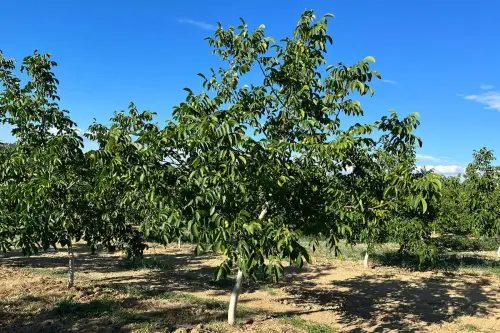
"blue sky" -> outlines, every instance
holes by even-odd
[[[209,67],[217,65],[217,58],[212,55],[204,37],[209,36],[218,20],[225,26],[238,24],[242,16],[252,28],[265,23],[267,34],[277,39],[290,35],[303,9],[314,9],[317,15],[332,13],[337,17],[330,23],[330,32],[335,40],[327,56],[330,63],[353,63],[369,55],[376,57],[375,67],[385,80],[374,83],[375,97],[361,100],[369,120],[375,120],[393,108],[401,115],[419,111],[422,124],[418,131],[425,144],[419,152],[419,164],[437,166],[438,171],[455,173],[462,170],[471,159],[472,151],[486,145],[500,158],[500,60],[499,20],[500,0],[459,1],[441,0],[403,1],[399,0],[317,1],[244,1],[95,1],[50,1],[21,0],[2,3],[0,48],[6,56],[20,60],[36,48],[41,52],[51,52],[59,65],[56,72],[60,82],[61,106],[68,109],[80,128],[86,128],[94,118],[105,123],[115,110],[123,110],[133,100],[140,109],[149,109],[158,113],[160,121],[170,117],[172,107],[185,98],[184,87],[200,88],[199,72],[208,72]],[[0,128],[0,140],[11,141],[9,129],[4,126]]]

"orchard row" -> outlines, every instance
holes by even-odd
[[[140,112],[133,103],[127,112],[116,112],[108,125],[94,123],[81,135],[68,112],[59,108],[58,81],[51,69],[56,65],[49,54],[35,53],[24,58],[20,67],[0,53],[0,121],[11,126],[16,143],[0,145],[0,249],[4,251],[20,248],[27,255],[52,247],[66,247],[72,259],[72,242],[84,240],[94,252],[98,246],[124,249],[130,258],[141,258],[147,239],[166,244],[185,234],[195,243],[197,253],[212,251],[222,254],[225,260],[217,270],[215,278],[226,278],[237,268],[237,284],[232,299],[229,320],[234,323],[234,312],[243,276],[253,280],[264,274],[280,279],[284,260],[299,266],[310,260],[310,255],[299,239],[303,234],[314,240],[327,240],[333,252],[339,255],[338,242],[367,243],[369,252],[377,243],[390,241],[400,244],[400,251],[426,261],[437,257],[437,249],[430,240],[432,231],[472,233],[497,237],[500,223],[500,200],[499,169],[492,166],[493,153],[481,148],[464,177],[448,178],[416,167],[416,150],[423,142],[413,133],[419,124],[417,113],[401,119],[394,111],[375,122],[361,122],[364,113],[358,98],[374,94],[370,82],[382,76],[369,65],[375,60],[370,56],[353,65],[328,65],[325,58],[326,47],[333,42],[327,31],[329,14],[317,20],[311,11],[305,11],[301,17],[292,35],[277,42],[264,34],[264,25],[250,31],[243,19],[240,26],[224,29],[220,26],[208,43],[221,62],[221,67],[200,75],[202,83],[201,94],[186,88],[187,98],[174,108],[171,120],[160,126],[151,111]],[[82,135],[96,143],[97,149],[84,152]],[[29,78],[25,84],[16,76],[19,71]],[[70,259],[70,287],[73,283],[73,263]]]

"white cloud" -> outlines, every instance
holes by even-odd
[[[448,157],[442,157],[444,156],[436,157],[431,155],[423,154],[416,154],[417,159],[421,161],[428,161],[446,163],[456,163],[455,161]]]
[[[217,29],[217,26],[202,21],[198,21],[189,19],[180,19],[179,18],[178,23],[183,24],[187,24],[206,30],[210,30],[212,31]]]
[[[395,81],[386,79],[382,79],[382,82],[391,84],[395,85],[399,85],[399,83]]]
[[[420,154],[416,154],[417,159],[424,160],[426,160],[439,161],[443,159],[439,158],[430,155]]]
[[[480,84],[480,89],[485,90],[490,90],[496,87],[494,85],[486,84],[482,84],[481,86]]]
[[[468,95],[464,97],[464,99],[478,102],[478,103],[486,105],[486,109],[493,109],[499,111],[500,111],[500,92],[493,91],[489,91],[478,95]]]
[[[48,132],[54,135],[57,135],[58,133],[58,132],[57,128],[53,127],[52,127],[48,129]],[[85,133],[82,129],[78,128],[73,128],[77,135],[81,136]]]
[[[433,170],[438,173],[443,174],[449,175],[454,174],[454,175],[465,172],[465,168],[459,165],[426,165],[424,166],[419,166],[418,168],[420,169]]]

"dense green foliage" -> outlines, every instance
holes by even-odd
[[[442,198],[439,203],[439,211],[438,216],[435,222],[435,226],[439,232],[444,233],[460,234],[471,235],[477,237],[487,237],[498,238],[500,234],[500,167],[492,165],[495,160],[494,152],[484,147],[477,151],[473,152],[474,161],[467,166],[465,175],[459,175],[455,177],[443,177],[443,187]]]
[[[432,240],[432,232],[498,237],[500,226],[500,168],[493,166],[494,153],[484,148],[477,152],[463,177],[442,177],[431,171],[419,170],[416,165],[416,150],[423,142],[413,133],[419,124],[417,113],[401,119],[394,111],[372,123],[362,123],[364,113],[358,98],[373,95],[372,81],[382,76],[370,66],[376,60],[370,56],[352,65],[328,65],[324,56],[332,39],[327,31],[329,14],[317,20],[312,11],[305,10],[291,36],[277,41],[265,34],[263,25],[251,31],[243,20],[241,26],[225,29],[220,25],[208,43],[221,61],[220,67],[200,76],[203,89],[199,94],[188,88],[186,100],[174,108],[172,118],[163,127],[154,122],[155,114],[149,111],[140,112],[133,103],[127,112],[116,112],[108,125],[93,123],[84,135],[99,147],[83,153],[82,135],[66,112],[58,107],[57,81],[51,68],[56,65],[49,55],[34,54],[24,58],[19,70],[28,77],[25,85],[16,76],[16,63],[0,54],[0,122],[11,125],[16,141],[14,145],[0,144],[0,249],[6,251],[19,247],[28,255],[49,247],[70,246],[73,241],[85,240],[94,251],[98,246],[123,249],[131,259],[141,257],[148,238],[165,244],[186,233],[196,245],[195,252],[215,251],[224,255],[225,259],[216,273],[216,278],[228,277],[236,267],[246,277],[256,279],[264,274],[277,279],[282,275],[284,259],[301,267],[311,256],[299,241],[300,235],[306,235],[314,242],[326,238],[332,251],[339,255],[338,242],[367,243],[370,250],[381,242],[397,242],[402,254],[414,256],[422,261],[435,259],[439,249]]]
[[[87,223],[92,224],[93,232],[88,240],[94,247],[101,242],[108,248],[122,247],[126,252],[128,257],[134,258],[141,257],[146,246],[144,242],[147,237],[154,237],[158,242],[167,243],[179,230],[178,219],[173,219],[178,212],[171,207],[179,207],[181,186],[175,186],[183,171],[172,162],[176,155],[175,151],[168,149],[165,132],[168,132],[168,127],[162,131],[157,124],[152,124],[153,113],[147,111],[140,113],[132,103],[127,114],[122,112],[114,114],[109,127],[95,123],[91,125],[86,136],[99,144],[99,149],[87,152],[86,156],[90,160],[91,179],[92,185],[87,194],[88,208],[93,214]]]
[[[2,165],[0,177],[2,210],[2,237],[0,237],[0,247],[4,250],[10,249],[13,245],[20,248],[27,254],[35,253],[41,248],[55,247],[57,243],[64,245],[70,244],[72,239],[78,240],[84,234],[85,226],[81,207],[85,205],[81,186],[85,178],[85,169],[80,167],[85,162],[82,150],[82,140],[75,129],[75,124],[68,116],[66,111],[58,109],[57,80],[50,69],[56,63],[50,60],[50,55],[41,55],[36,52],[24,59],[20,70],[32,79],[23,86],[14,73],[14,61],[6,59],[0,52],[0,79],[4,87],[0,95],[0,119],[13,127],[12,133],[17,137],[16,145],[9,148],[7,152],[7,158],[2,158]]]

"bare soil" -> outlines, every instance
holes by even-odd
[[[363,269],[361,261],[342,261],[317,256],[314,264],[304,268],[287,267],[285,278],[278,284],[245,284],[239,303],[239,325],[230,328],[225,324],[227,303],[232,286],[232,281],[212,282],[213,273],[221,258],[209,255],[196,257],[192,253],[192,246],[150,247],[142,268],[135,268],[118,253],[91,255],[84,244],[77,246],[75,288],[68,290],[66,284],[67,257],[65,252],[48,252],[27,258],[18,253],[10,253],[0,259],[0,332],[210,332],[440,332],[500,332],[500,276],[480,269],[473,271],[411,271],[406,269],[380,266]],[[494,258],[493,253],[483,254]]]

